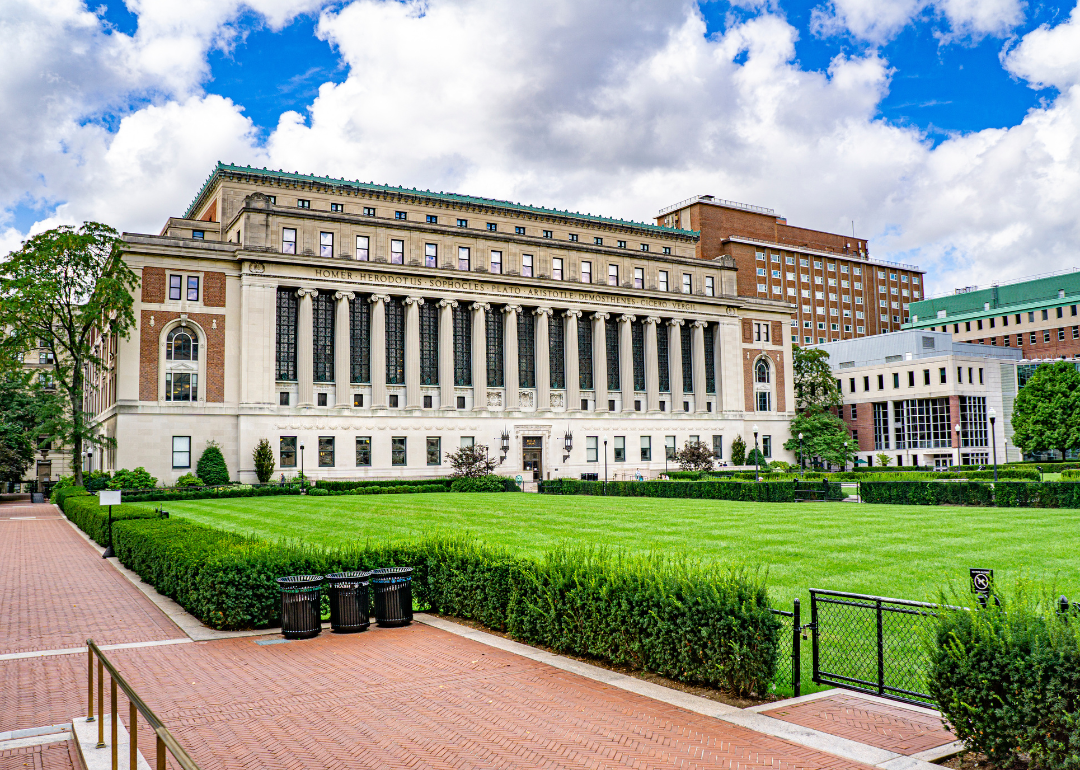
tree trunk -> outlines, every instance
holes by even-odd
[[[83,416],[82,407],[82,381],[81,370],[79,366],[73,366],[72,377],[72,387],[68,394],[72,412],[73,440],[73,460],[74,484],[81,487],[84,483],[81,459],[83,450],[82,429]]]

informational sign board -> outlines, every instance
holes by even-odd
[[[993,581],[993,570],[982,568],[969,568],[972,593],[984,597],[989,595]]]
[[[98,492],[99,500],[99,505],[104,506],[121,504],[121,490],[102,490]]]
[[[515,477],[516,482],[521,483],[523,480],[522,474],[521,476],[520,474]]]

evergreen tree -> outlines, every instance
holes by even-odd
[[[746,445],[741,435],[737,435],[731,446],[731,457],[733,465],[741,466],[745,464],[746,456]]]
[[[209,440],[196,466],[197,475],[205,484],[210,485],[228,484],[229,480],[229,474],[225,460],[218,444],[214,440]]]
[[[253,451],[253,459],[255,471],[259,482],[265,484],[272,478],[275,468],[275,458],[269,441],[265,438],[262,438]]]

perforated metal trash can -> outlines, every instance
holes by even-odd
[[[320,575],[302,575],[277,578],[280,592],[282,627],[282,635],[288,639],[303,639],[317,636],[321,630],[321,588],[324,578]]]
[[[412,602],[411,589],[412,567],[395,567],[374,570],[371,574],[370,582],[374,596],[375,615],[377,624],[382,627],[404,626],[412,621]]]
[[[370,624],[369,576],[371,572],[352,571],[327,575],[331,630],[337,633],[347,633],[365,630]]]

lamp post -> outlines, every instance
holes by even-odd
[[[995,409],[991,407],[988,412],[991,431],[991,437],[994,468],[994,482],[996,483],[998,479],[997,474],[996,443],[995,429],[996,415]]]
[[[306,476],[304,470],[304,445],[303,443],[300,444],[301,462],[301,492],[302,494],[306,492]]]
[[[755,482],[760,481],[760,453],[758,449],[758,444],[759,426],[755,424],[753,428],[755,454]]]
[[[608,478],[607,452],[607,447],[608,441],[604,439],[603,443],[604,449],[604,466],[605,472],[604,476],[605,490],[606,493],[606,485]]]
[[[798,436],[799,442],[799,458],[800,468],[805,470],[803,451],[803,441],[804,435],[801,431]]]
[[[88,474],[92,472],[93,449],[91,448],[86,451],[87,461],[87,472]]]
[[[844,444],[844,451],[842,468],[842,472],[846,472],[846,463],[848,452],[849,442],[845,441]]]
[[[956,434],[957,460],[957,466],[960,466],[961,463],[960,448],[961,427],[959,423],[957,423],[954,428]]]

